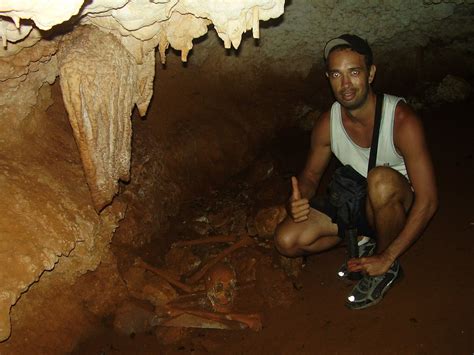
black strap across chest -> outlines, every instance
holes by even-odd
[[[368,172],[375,167],[377,154],[379,137],[382,112],[383,103],[384,95],[382,94],[377,94],[376,99],[376,104],[373,130],[371,147],[367,172]]]

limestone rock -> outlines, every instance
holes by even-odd
[[[441,82],[437,88],[436,93],[436,97],[432,99],[435,103],[437,101],[448,102],[453,103],[462,101],[468,98],[473,91],[472,86],[467,81],[462,78],[457,77],[452,75],[447,75]]]
[[[233,206],[225,206],[220,209],[216,211],[211,211],[208,215],[209,222],[212,227],[216,230],[225,229],[223,228],[231,223],[231,222],[233,211]]]
[[[209,235],[212,231],[212,227],[208,222],[199,220],[194,220],[190,221],[190,226],[193,231],[200,235]]]
[[[0,19],[0,36],[2,37],[3,47],[7,47],[7,39],[11,42],[17,42],[28,36],[33,27],[30,25],[24,25],[18,28],[17,24],[12,21],[8,21],[4,19]]]
[[[113,324],[113,328],[118,334],[129,335],[143,333],[152,329],[156,317],[152,311],[141,305],[135,302],[125,302],[116,312]]]
[[[122,302],[129,297],[125,283],[120,276],[117,265],[117,261],[115,257],[111,255],[107,258],[103,258],[100,264],[94,272],[87,273],[78,279],[81,284],[82,280],[86,284],[91,286],[81,292],[82,303],[90,312],[99,317],[113,313]]]
[[[241,235],[246,234],[247,222],[248,218],[247,213],[247,211],[242,208],[241,209],[237,209],[233,212],[232,219],[232,224],[230,229],[231,233],[237,235]]]
[[[224,42],[226,48],[230,48],[231,44],[237,49],[240,45],[242,34],[248,30],[252,29],[254,38],[259,38],[259,21],[277,17],[283,14],[284,6],[284,0],[252,0],[240,1],[226,0],[216,3],[215,1],[177,0],[150,1],[146,0],[98,0],[83,4],[83,0],[68,1],[67,6],[53,3],[42,0],[24,0],[16,2],[6,1],[0,5],[0,13],[11,20],[1,20],[0,27],[5,47],[7,42],[15,42],[26,37],[32,26],[21,23],[20,19],[32,19],[37,28],[47,30],[79,13],[79,22],[85,24],[91,23],[108,31],[114,31],[116,35],[125,37],[132,36],[144,42],[154,39],[153,49],[157,44],[156,39],[170,43],[176,49],[181,51],[183,61],[187,61],[187,54],[192,47],[192,40],[207,33],[207,27],[212,21],[218,34]],[[20,31],[14,31],[15,27]]]
[[[175,327],[158,327],[155,333],[160,342],[166,345],[170,345],[175,344],[181,342],[188,337],[190,337],[193,328]]]
[[[133,266],[128,270],[124,276],[124,279],[131,295],[138,299],[145,300],[156,306],[162,306],[177,297],[177,293],[171,285],[163,279],[146,271],[141,268]]]
[[[167,268],[175,273],[180,277],[184,275],[188,275],[196,271],[202,262],[200,258],[195,255],[190,248],[183,247],[185,248],[171,248],[165,257]]]
[[[261,209],[257,213],[255,220],[255,226],[258,232],[258,236],[264,238],[272,238],[273,235],[277,226],[286,216],[286,211],[284,207],[280,205]]]
[[[201,36],[207,33],[207,27],[211,22],[209,20],[197,17],[191,14],[185,14],[183,15],[177,12],[174,12],[168,21],[164,25],[164,31],[166,34],[166,39],[172,47],[181,51],[181,60],[186,63],[188,52],[193,48],[192,40]],[[162,63],[164,58],[162,57]]]
[[[67,119],[52,119],[45,114],[36,113],[33,118],[30,114],[27,119],[34,122],[35,130],[26,135],[24,131],[17,137],[18,141],[14,146],[4,138],[4,130],[0,136],[0,167],[0,184],[4,192],[1,196],[0,211],[0,228],[1,232],[0,258],[5,264],[0,270],[0,340],[5,340],[10,335],[10,309],[33,284],[52,274],[44,271],[52,271],[63,280],[70,281],[82,273],[94,269],[103,257],[104,251],[117,225],[117,212],[110,208],[99,217],[93,209],[81,166],[80,160]],[[47,108],[41,105],[42,111]]]
[[[2,132],[0,140],[14,141],[20,137],[23,130],[32,123],[25,118],[34,111],[35,107],[48,107],[51,103],[49,91],[49,85],[45,85],[46,83],[51,84],[54,82],[58,72],[55,54],[57,50],[58,44],[54,39],[53,41],[41,41],[33,46],[19,49],[13,53],[0,49],[0,113],[3,125]],[[30,127],[34,132],[36,127]],[[39,92],[42,87],[42,93]]]
[[[42,0],[3,0],[0,6],[0,11],[3,16],[7,16],[13,19],[14,22],[20,26],[20,19],[32,19],[37,27],[43,30],[47,30],[54,26],[67,20],[73,15],[77,14],[83,4],[83,0],[71,0],[67,1],[59,0],[46,1]]]
[[[280,255],[279,258],[280,265],[286,274],[288,276],[294,279],[298,277],[305,266],[305,261],[303,257],[296,257],[292,258],[283,256],[285,255]]]
[[[224,41],[225,48],[238,48],[241,42],[242,34],[248,30],[252,29],[254,38],[259,38],[259,21],[278,17],[283,14],[284,8],[284,1],[280,0],[249,0],[241,1],[225,0],[218,2],[211,0],[184,0],[179,2],[178,10],[190,12],[195,15],[193,16],[206,18],[211,20],[219,37]]]
[[[110,202],[118,190],[118,180],[128,181],[129,177],[131,146],[131,123],[130,116],[133,106],[137,100],[137,68],[134,60],[114,36],[106,34],[91,26],[83,26],[64,38],[60,45],[59,60],[61,87],[69,118],[80,153],[86,177],[96,210],[99,211]]]
[[[246,177],[246,181],[250,185],[256,185],[264,181],[269,178],[274,174],[275,170],[275,163],[272,158],[265,157],[259,159],[255,161],[247,172]]]

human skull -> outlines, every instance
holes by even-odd
[[[231,311],[233,304],[236,286],[236,274],[233,267],[227,263],[218,263],[208,271],[205,281],[207,296],[211,303],[214,311],[226,313]]]

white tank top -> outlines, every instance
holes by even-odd
[[[370,154],[370,148],[364,148],[359,146],[352,141],[345,129],[342,123],[341,106],[337,101],[332,106],[330,116],[330,128],[331,150],[343,165],[350,165],[363,176],[367,176],[368,161]],[[408,179],[406,167],[403,157],[396,151],[393,138],[394,116],[396,106],[400,100],[406,101],[402,98],[385,94],[384,97],[377,155],[376,166],[388,166],[399,172]]]

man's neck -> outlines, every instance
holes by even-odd
[[[376,101],[376,96],[371,89],[368,94],[367,98],[364,104],[360,107],[356,109],[352,110],[344,109],[346,115],[350,120],[354,122],[365,126],[370,125],[373,123]]]

